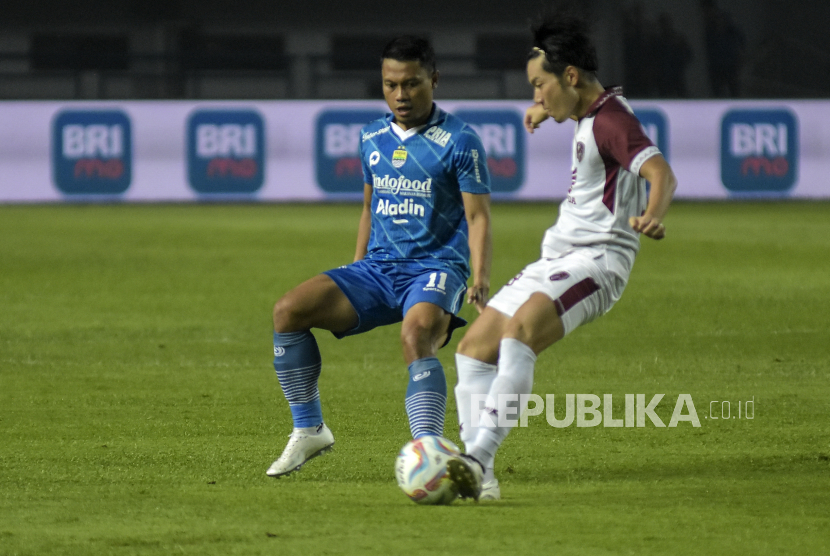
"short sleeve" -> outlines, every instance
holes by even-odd
[[[646,135],[638,119],[620,104],[616,102],[608,102],[604,108],[596,115],[593,127],[593,132],[602,159],[611,159],[635,175],[639,175],[640,168],[644,162],[653,156],[660,154],[659,150]]]
[[[462,192],[477,194],[490,194],[490,178],[487,166],[486,154],[480,139],[472,128],[465,125],[455,145],[453,156],[458,184]]]
[[[360,159],[364,178],[364,184],[371,184],[373,180],[371,171],[369,167],[367,158],[364,155],[364,147],[366,143],[362,139],[365,130],[361,130],[361,134],[360,135],[361,139],[359,143],[358,150],[358,155]]]

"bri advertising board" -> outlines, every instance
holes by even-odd
[[[0,102],[0,203],[80,201],[84,202],[225,201],[302,201],[357,200],[362,197],[363,177],[358,153],[361,127],[387,113],[383,101],[143,102],[11,102]],[[830,101],[693,101],[630,102],[646,133],[670,161],[679,179],[678,197],[700,199],[761,198],[830,198],[830,162],[825,146],[830,135]],[[495,200],[561,200],[569,188],[573,122],[547,122],[531,136],[521,125],[527,101],[437,101],[441,107],[465,120],[482,139]],[[442,130],[430,130],[438,138]]]

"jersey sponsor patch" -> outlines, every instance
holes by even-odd
[[[437,126],[433,126],[426,131],[424,135],[425,138],[441,146],[445,148],[452,135],[451,133]]]
[[[425,207],[412,201],[410,198],[401,203],[395,203],[388,200],[379,199],[375,213],[387,216],[412,215],[421,217],[425,217]],[[395,223],[404,223],[408,221],[404,220],[402,221],[395,221]]]
[[[373,186],[378,193],[386,193],[396,195],[426,197],[432,197],[432,177],[425,180],[411,180],[404,177],[391,177],[388,174],[382,177],[375,175],[373,177]]]

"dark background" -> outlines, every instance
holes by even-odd
[[[399,33],[412,32],[430,37],[435,46],[442,75],[438,95],[444,98],[526,98],[531,95],[522,70],[529,43],[528,21],[544,4],[536,0],[502,2],[422,0],[408,3],[320,0],[303,2],[203,0],[129,0],[4,1],[0,17],[0,99],[112,99],[243,98],[272,99],[379,98],[378,56],[386,40]],[[592,22],[592,32],[600,57],[600,79],[605,85],[622,84],[629,98],[827,98],[830,93],[830,53],[825,36],[830,16],[830,2],[785,2],[778,0],[586,0],[569,4]]]

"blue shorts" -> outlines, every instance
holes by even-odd
[[[466,278],[461,272],[451,267],[438,266],[426,267],[420,264],[361,260],[351,264],[324,272],[334,281],[347,297],[358,315],[358,325],[353,329],[334,335],[339,338],[368,331],[376,327],[400,322],[411,307],[419,302],[428,302],[440,307],[452,316],[447,338],[448,342],[453,330],[467,324],[465,320],[457,316],[462,304],[466,286]]]

